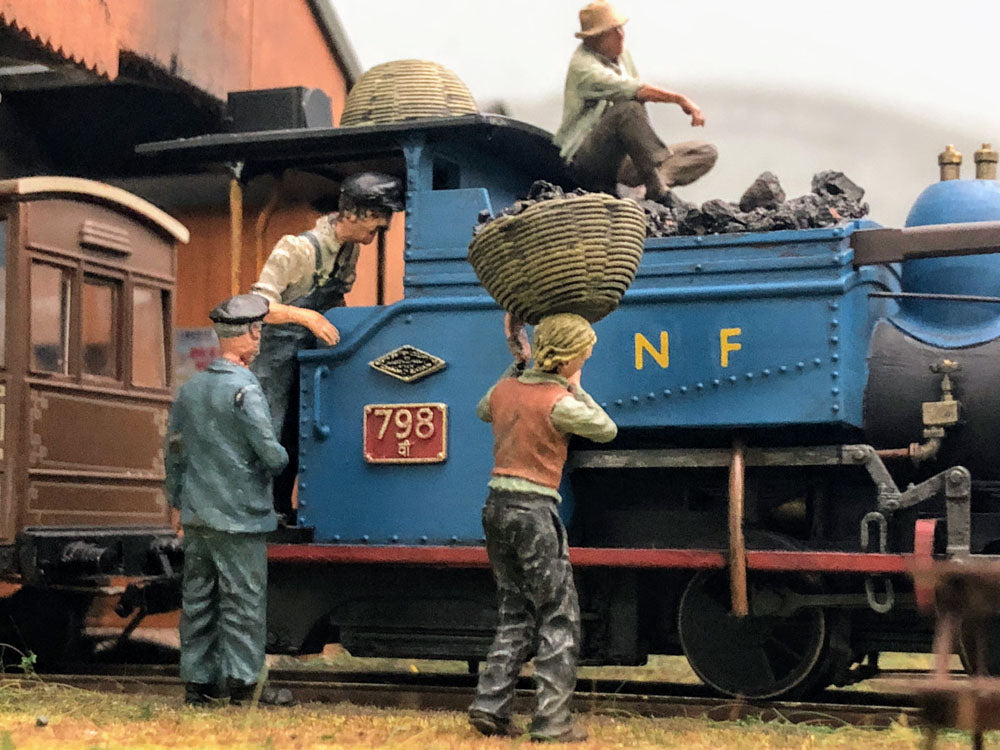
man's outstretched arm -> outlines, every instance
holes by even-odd
[[[691,123],[693,127],[704,126],[705,120],[700,108],[694,102],[684,95],[666,90],[649,84],[643,84],[636,93],[634,98],[641,102],[649,102],[677,104],[687,114],[691,117]]]

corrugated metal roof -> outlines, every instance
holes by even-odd
[[[118,38],[111,22],[110,12],[104,3],[88,0],[0,0],[0,23],[26,34],[36,42],[65,59],[112,79],[118,76]]]
[[[173,73],[176,59],[191,66],[193,59],[201,63],[213,57],[203,47],[198,55],[185,42],[190,34],[203,34],[196,23],[185,33],[183,17],[193,2],[181,3],[174,6],[151,2],[145,8],[138,2],[109,2],[105,0],[0,0],[0,24],[27,35],[31,40],[64,59],[113,80],[119,75],[119,51],[129,51],[151,60]],[[330,0],[305,0],[330,50],[343,72],[349,88],[362,73],[361,66]],[[241,17],[238,6],[229,9],[213,5],[205,14],[221,28]],[[224,54],[226,38],[220,38],[222,45],[216,55]]]

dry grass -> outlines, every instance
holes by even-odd
[[[209,710],[185,708],[179,698],[98,694],[34,679],[31,688],[14,679],[0,681],[0,750],[104,750],[229,749],[280,750],[352,748],[471,750],[532,746],[525,737],[513,740],[481,738],[467,725],[464,714],[452,712],[391,711],[343,704],[335,705],[311,704],[290,709],[252,709],[228,707]],[[923,746],[921,733],[900,723],[887,730],[815,727],[778,722],[715,722],[698,719],[648,719],[626,715],[584,715],[579,718],[590,734],[590,741],[573,747],[589,750],[599,748],[686,748],[704,750],[781,748],[791,750],[917,750]],[[378,671],[459,672],[467,670],[463,662],[355,659],[338,647],[330,647],[322,657],[301,660],[286,658],[272,659],[272,667]],[[582,677],[662,680],[685,683],[696,679],[682,657],[653,657],[645,667],[581,668]],[[924,668],[930,664],[926,655],[886,654],[881,661],[885,668]],[[970,747],[968,735],[947,733],[940,736],[937,748],[948,750]],[[1000,748],[1000,734],[987,737],[987,747]]]
[[[0,750],[37,750],[54,748],[69,750],[162,750],[177,748],[287,750],[338,748],[356,748],[470,750],[531,746],[526,737],[514,740],[484,739],[469,728],[462,713],[446,712],[387,711],[342,704],[331,706],[314,704],[288,709],[250,709],[229,707],[209,710],[184,708],[178,698],[106,695],[46,683],[29,688],[14,680],[0,683]],[[645,719],[637,717],[585,715],[579,718],[590,734],[590,742],[575,746],[585,750],[600,748],[687,748],[699,750],[786,748],[790,750],[863,749],[868,750],[916,750],[922,743],[920,732],[898,724],[887,730],[832,729],[775,722],[714,722],[696,719]],[[968,747],[968,737],[951,732],[941,737],[937,747],[948,750]],[[997,748],[1000,737],[992,737],[991,745]],[[38,726],[40,716],[45,716],[45,726]]]

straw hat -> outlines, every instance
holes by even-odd
[[[581,31],[576,33],[575,37],[583,39],[599,35],[613,28],[624,25],[629,19],[617,11],[607,2],[603,0],[595,0],[581,9],[579,15]]]

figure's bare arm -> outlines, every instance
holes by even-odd
[[[706,122],[699,106],[684,95],[666,90],[649,84],[643,84],[634,97],[641,102],[649,102],[677,104],[687,115],[691,116],[691,123],[693,127],[703,126]]]
[[[505,314],[504,323],[504,331],[508,346],[516,362],[523,365],[527,363],[531,357],[531,347],[525,329],[525,322],[517,318],[509,312]]]
[[[339,343],[340,337],[338,329],[334,326],[319,312],[271,301],[268,315],[263,319],[266,324],[281,324],[294,323],[308,328],[318,339],[331,346]]]

